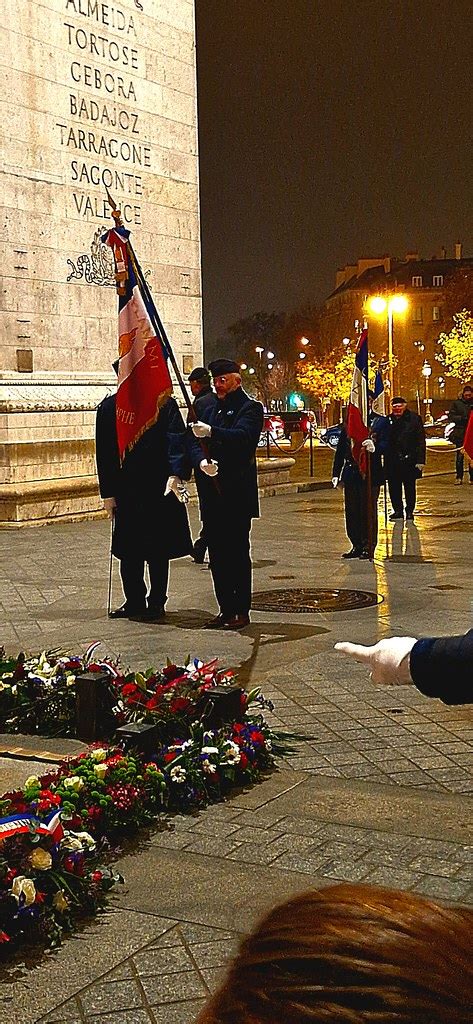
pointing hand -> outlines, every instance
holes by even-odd
[[[394,637],[388,639],[384,639],[372,646],[367,646],[345,642],[335,643],[335,650],[345,654],[366,666],[370,672],[370,677],[375,684],[390,685],[400,685],[412,683],[409,667],[409,655],[417,639],[410,637]]]

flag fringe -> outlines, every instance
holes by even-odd
[[[127,454],[129,454],[146,431],[151,427],[155,425],[159,417],[160,410],[170,397],[172,396],[173,388],[171,388],[159,394],[155,414],[144,424],[143,424],[139,431],[130,443],[126,447],[120,460],[120,464],[122,465]]]

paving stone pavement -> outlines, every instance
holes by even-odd
[[[183,1024],[194,1019],[239,938],[270,905],[306,888],[346,880],[395,885],[446,900],[473,903],[472,820],[470,794],[473,787],[473,718],[470,707],[450,708],[422,697],[414,688],[376,689],[360,665],[347,664],[332,648],[339,638],[370,642],[395,633],[426,635],[465,631],[471,624],[471,531],[473,524],[473,488],[453,489],[453,477],[422,480],[415,526],[381,526],[375,564],[340,562],[340,552],[346,549],[340,494],[327,491],[281,496],[263,501],[263,517],[254,527],[255,591],[297,586],[344,587],[377,592],[383,600],[373,608],[318,614],[254,612],[251,626],[240,634],[209,633],[200,628],[214,606],[209,570],[185,559],[173,564],[167,620],[163,626],[109,621],[105,614],[109,526],[102,520],[0,534],[2,641],[11,650],[59,646],[79,650],[98,638],[126,664],[142,667],[191,652],[236,667],[245,686],[260,685],[276,706],[270,718],[276,729],[294,733],[291,752],[278,759],[279,770],[259,786],[195,816],[173,816],[119,861],[127,887],[113,897],[110,910],[84,928],[52,957],[16,963],[4,971],[0,1005],[14,1022],[124,1024],[129,1021]],[[119,599],[119,579],[114,571],[115,604]],[[0,761],[0,774],[12,768]]]

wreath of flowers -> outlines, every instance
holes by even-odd
[[[164,812],[188,812],[225,798],[233,787],[255,783],[274,763],[272,748],[275,737],[263,716],[264,707],[273,707],[257,691],[242,696],[239,719],[210,730],[204,715],[196,717],[205,691],[233,674],[218,672],[216,662],[206,666],[194,661],[184,669],[170,665],[158,672],[120,674],[116,666],[110,665],[115,719],[134,717],[139,721],[149,716],[159,725],[157,747],[152,756],[126,751],[118,746],[94,746],[86,753],[73,757],[41,777],[31,776],[21,789],[0,797],[0,956],[26,942],[40,942],[52,946],[58,945],[64,932],[72,928],[80,915],[96,913],[104,904],[107,892],[123,877],[98,861],[123,834],[152,824]],[[31,685],[63,708],[62,728],[72,730],[74,701],[67,701],[68,690],[73,692],[77,669],[94,670],[90,657],[64,659],[44,654],[34,659],[3,659],[0,684],[7,688],[10,722],[31,722]],[[96,663],[96,670],[103,670],[104,663]]]

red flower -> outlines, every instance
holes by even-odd
[[[251,733],[251,742],[256,746],[261,746],[265,744],[265,740],[264,736],[262,732],[258,730],[253,730]]]
[[[171,700],[170,705],[170,713],[178,713],[183,711],[187,709],[191,703],[189,698],[181,697],[176,697]]]
[[[151,710],[155,710],[158,706],[159,702],[159,698],[155,695],[149,699],[145,704],[146,709]]]
[[[37,890],[36,889],[35,899],[35,903],[42,903],[44,902],[46,898],[46,894]]]
[[[245,753],[241,751],[240,757],[239,768],[244,771],[248,765],[248,759]]]
[[[99,870],[95,870],[91,875],[91,880],[95,883],[99,883],[101,882],[103,877],[103,873]]]
[[[15,868],[10,868],[6,873],[4,877],[4,882],[5,884],[9,884],[15,878],[19,871]]]
[[[233,730],[234,734],[238,734],[244,730],[245,726],[243,723],[235,723],[233,726]]]
[[[168,751],[164,756],[164,759],[165,763],[169,763],[174,760],[176,756],[176,752],[172,751]]]
[[[5,931],[0,930],[0,943],[6,942],[10,942],[10,938]]]
[[[64,869],[70,873],[74,873],[75,865],[73,857],[69,855],[64,858],[63,865]]]
[[[247,695],[244,691],[241,693],[240,700],[240,706],[243,713],[246,709],[247,705]]]

